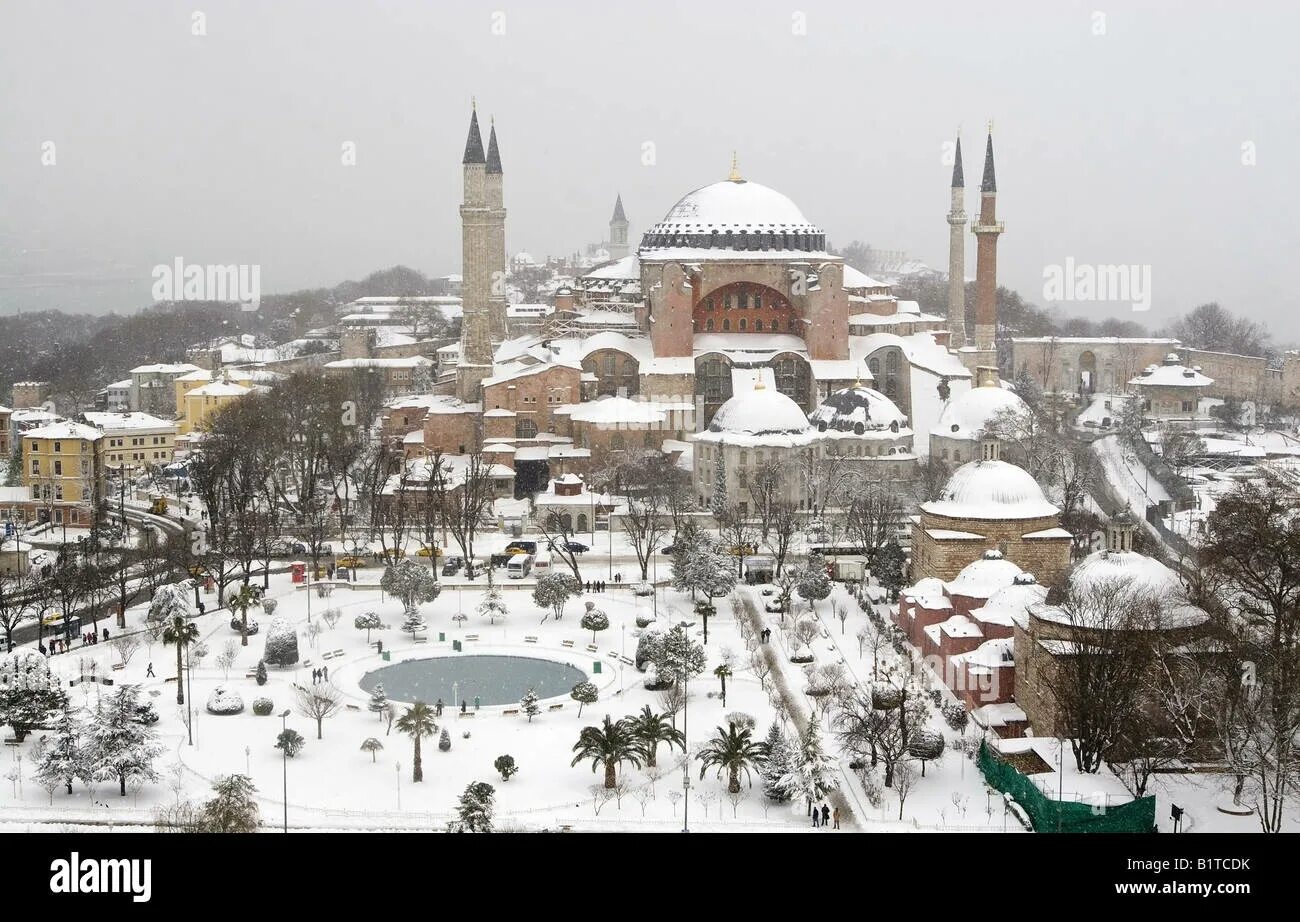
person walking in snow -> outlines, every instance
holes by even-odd
[[[439,698],[435,705],[436,716],[441,717],[443,712],[444,704],[443,699]]]
[[[155,677],[154,667],[152,662],[149,662],[147,668],[146,677]]]
[[[822,825],[824,828],[829,824],[831,812],[830,807],[824,801],[821,807]]]
[[[324,666],[322,669],[322,681],[328,681],[328,666]]]
[[[463,699],[461,705],[461,712],[462,714],[466,713],[467,709],[467,700]]]
[[[837,806],[832,812],[833,824],[833,829],[840,829],[840,810]]]
[[[814,828],[818,827],[820,824],[820,813],[818,808],[814,805],[812,812],[812,824]]]

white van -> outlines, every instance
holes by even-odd
[[[539,551],[533,558],[532,567],[533,571],[539,574],[550,571],[552,564],[551,558],[548,551]]]
[[[507,574],[510,579],[521,579],[528,575],[531,571],[534,563],[534,556],[530,554],[517,554],[512,556],[507,565]]]

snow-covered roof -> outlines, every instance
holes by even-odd
[[[951,518],[983,520],[1011,520],[1041,518],[1058,515],[1059,510],[1048,501],[1041,488],[1031,475],[1019,467],[1000,460],[980,460],[962,465],[952,476],[945,487],[940,499],[924,503],[921,508],[926,512]]]
[[[1040,604],[1046,599],[1048,588],[1030,580],[1029,574],[1022,574],[1019,578],[990,595],[984,606],[971,612],[971,616],[978,621],[1009,626],[1015,619],[1023,619],[1030,606]]]
[[[1095,592],[1111,592],[1140,594],[1162,601],[1159,613],[1160,623],[1149,627],[1165,629],[1198,625],[1209,619],[1204,610],[1188,603],[1181,583],[1175,572],[1157,560],[1138,553],[1101,550],[1089,555],[1074,568],[1069,577],[1072,594],[1079,602],[1072,610],[1053,605],[1040,604],[1030,610],[1038,619],[1080,627],[1109,628],[1129,628],[1134,627],[1124,617],[1117,620],[1114,611],[1098,611],[1094,614],[1087,607]],[[1071,649],[1063,647],[1054,652],[1071,653]]]
[[[432,366],[433,362],[422,356],[412,356],[400,358],[358,358],[339,360],[327,363],[323,366],[328,369],[365,369],[412,368]]]
[[[809,431],[809,422],[802,409],[792,399],[776,390],[762,385],[761,381],[754,388],[734,395],[720,406],[709,425],[710,433],[732,433],[744,435],[801,434]]]
[[[849,335],[850,358],[855,362],[864,362],[872,353],[889,346],[895,346],[902,350],[909,363],[938,375],[950,378],[972,378],[971,373],[961,361],[958,356],[936,341],[933,334],[926,330],[904,336],[885,332],[872,333],[865,336]]]
[[[584,275],[582,279],[601,280],[609,279],[622,280],[639,280],[640,274],[639,261],[637,255],[631,255],[599,267]]]
[[[1028,412],[1028,407],[1015,392],[999,385],[985,385],[972,388],[951,398],[946,404],[937,424],[931,430],[930,435],[956,439],[976,440],[996,414],[1005,410]]]
[[[863,273],[852,266],[845,264],[843,270],[843,287],[847,289],[861,289],[885,287],[884,284]]]
[[[1208,387],[1214,380],[1202,374],[1199,369],[1182,365],[1175,354],[1170,353],[1161,366],[1151,365],[1129,381],[1130,385],[1146,387],[1154,386],[1169,387]]]
[[[130,369],[130,374],[170,374],[177,375],[186,374],[200,369],[196,365],[189,363],[158,363],[138,366]]]
[[[24,438],[49,439],[77,439],[91,441],[98,441],[104,434],[99,430],[89,425],[68,421],[64,421],[31,429],[23,433]]]
[[[1012,585],[1016,577],[1022,574],[1023,570],[996,550],[987,550],[981,559],[974,561],[963,568],[953,580],[947,583],[947,588],[950,594],[976,598],[988,599],[996,592]]]
[[[659,402],[613,396],[604,396],[592,401],[560,407],[556,412],[562,414],[567,413],[571,420],[592,423],[634,426],[666,422],[669,412],[694,410],[693,404],[682,402]]]
[[[831,393],[809,416],[809,422],[820,431],[830,430],[835,433],[863,435],[870,433],[894,436],[907,431],[908,419],[887,396],[872,388],[860,384]]]
[[[150,429],[163,429],[176,430],[175,421],[166,420],[141,412],[118,413],[110,412],[87,412],[82,415],[86,423],[106,432],[121,430]]]
[[[238,397],[250,393],[252,389],[239,384],[227,381],[217,380],[189,391],[186,397]]]
[[[492,377],[484,379],[481,383],[483,387],[504,383],[523,377],[543,372],[557,368],[566,368],[581,373],[581,367],[579,363],[573,361],[558,360],[551,362],[544,362],[527,365],[517,364],[498,369]]]

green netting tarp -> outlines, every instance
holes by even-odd
[[[978,758],[978,764],[985,778],[992,787],[1014,798],[1029,817],[1036,832],[1099,833],[1146,833],[1155,831],[1155,797],[1147,796],[1131,802],[1102,809],[1086,803],[1057,801],[1044,795],[1037,786],[1013,766],[1001,760],[986,744],[982,744]]]

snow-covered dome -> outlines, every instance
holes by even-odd
[[[1079,591],[1113,582],[1131,582],[1136,586],[1162,596],[1181,593],[1182,587],[1178,576],[1168,567],[1156,559],[1131,551],[1126,552],[1101,550],[1089,555],[1078,564],[1070,576],[1071,586]]]
[[[907,429],[908,419],[887,396],[872,388],[860,384],[853,387],[842,389],[831,394],[809,415],[809,422],[820,431],[830,430],[861,435],[871,432],[885,432],[893,434]]]
[[[699,188],[682,197],[669,211],[662,220],[647,231],[642,240],[642,248],[677,247],[737,249],[786,249],[820,251],[825,249],[825,236],[822,230],[808,221],[791,199],[769,187],[742,179],[733,172],[733,178]]]
[[[1059,511],[1046,497],[1042,489],[1030,474],[1015,465],[999,460],[971,461],[957,469],[948,482],[940,498],[922,505],[922,511],[947,517],[983,520],[1011,520],[1041,518],[1058,515]]]
[[[1009,586],[1005,586],[992,594],[984,606],[972,612],[972,616],[979,622],[1010,625],[1013,620],[1022,620],[1030,607],[1044,602],[1048,593],[1048,588],[1036,582],[1030,573],[1021,573]]]
[[[776,390],[767,388],[760,381],[753,389],[739,393],[724,402],[714,415],[709,427],[710,432],[748,435],[791,434],[802,434],[810,429],[808,420],[803,411],[792,399]]]
[[[958,439],[975,440],[998,411],[1008,409],[1028,411],[1027,405],[1015,392],[999,385],[985,385],[972,388],[948,401],[939,418],[938,422],[931,430],[931,435]]]
[[[987,550],[982,558],[966,565],[947,586],[949,592],[954,595],[988,599],[999,590],[1013,585],[1015,579],[1024,572],[1019,566],[1007,559],[997,550]]]

